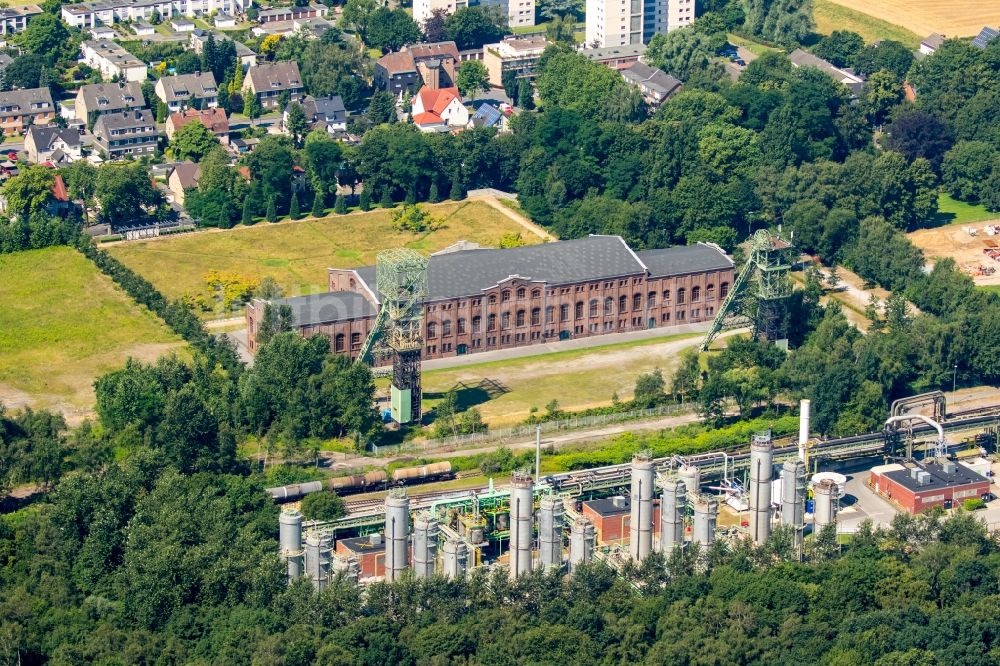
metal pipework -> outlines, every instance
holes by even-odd
[[[661,498],[661,523],[659,549],[662,554],[669,555],[677,547],[684,547],[684,509],[687,491],[684,482],[676,479],[661,480],[662,493]]]
[[[330,549],[331,538],[327,535],[315,532],[311,532],[306,535],[304,552],[305,570],[315,589],[322,590],[327,586],[330,576]]]
[[[783,464],[781,474],[782,507],[781,512],[781,523],[792,527],[795,531],[795,548],[801,548],[803,541],[804,515],[805,477],[805,466],[800,460],[789,460]]]
[[[453,538],[447,540],[443,546],[443,555],[442,562],[444,575],[451,579],[461,579],[465,577],[467,566],[467,548],[465,543],[458,539]]]
[[[414,575],[419,578],[427,578],[435,574],[439,528],[437,520],[427,512],[420,512],[414,518],[413,545],[413,561]]]
[[[811,400],[803,398],[800,402],[800,414],[798,444],[798,456],[800,461],[805,461],[806,451],[810,433],[811,405]]]
[[[592,523],[583,517],[576,519],[571,526],[570,531],[569,569],[572,571],[582,564],[590,563],[593,559],[593,555],[596,538],[596,532]]]
[[[688,493],[692,495],[697,495],[700,491],[700,487],[701,473],[700,468],[694,465],[685,464],[678,468],[678,479],[683,482]]]
[[[395,581],[401,579],[408,566],[408,552],[410,528],[409,521],[409,498],[402,492],[394,491],[387,496],[385,502],[385,577],[387,581]]]
[[[540,565],[545,571],[562,568],[563,551],[563,535],[565,508],[561,498],[553,495],[545,495],[540,499],[539,522]]]
[[[771,532],[771,485],[773,473],[773,446],[769,432],[755,435],[751,444],[750,461],[749,505],[749,524],[750,536],[755,544],[765,543]]]
[[[510,575],[514,578],[530,573],[532,568],[533,481],[530,474],[515,472],[513,477],[510,504],[510,539],[509,543]]]
[[[694,512],[693,531],[692,535],[693,541],[704,547],[708,547],[714,542],[715,538],[718,508],[718,503],[712,497],[696,495],[693,504]]]
[[[289,511],[282,511],[279,517],[279,542],[282,556],[286,561],[287,575],[290,582],[301,576],[303,568],[302,515],[298,511],[293,510]]]
[[[357,559],[351,558],[333,557],[331,563],[331,576],[335,577],[342,576],[344,580],[353,585],[357,585],[360,574],[360,568]]]
[[[631,500],[630,539],[629,546],[631,559],[636,562],[641,561],[647,557],[652,549],[653,515],[654,471],[651,456],[647,453],[639,453],[633,459],[631,473]]]
[[[839,493],[837,485],[835,482],[829,479],[824,479],[813,485],[814,501],[814,511],[813,515],[814,533],[818,532],[828,525],[835,523],[836,513],[836,499]]]

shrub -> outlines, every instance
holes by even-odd
[[[301,512],[306,520],[334,520],[346,514],[346,507],[344,501],[334,492],[323,491],[306,495],[301,502]]]
[[[980,498],[970,498],[963,501],[963,508],[967,511],[973,511],[985,508],[986,504],[984,500]]]

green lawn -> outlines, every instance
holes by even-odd
[[[478,408],[488,424],[499,427],[514,425],[529,417],[532,406],[542,412],[552,399],[557,399],[561,410],[574,411],[611,404],[614,392],[624,401],[631,399],[636,378],[659,367],[669,383],[680,348],[697,344],[702,334],[671,334],[664,330],[664,336],[653,339],[616,343],[585,349],[563,351],[510,360],[496,361],[450,369],[432,370],[422,373],[426,408],[432,408],[445,392],[454,388],[459,391],[459,401],[462,406]]]
[[[955,199],[945,193],[941,193],[938,198],[938,206],[939,210],[937,219],[940,224],[973,224],[990,220],[1000,219],[1000,213],[991,212],[981,205],[973,205]]]
[[[728,39],[729,43],[746,48],[757,56],[761,56],[771,52],[780,51],[780,49],[773,47],[767,45],[745,37],[731,33],[728,33]]]
[[[816,30],[819,34],[827,35],[836,30],[849,30],[860,34],[867,44],[879,39],[886,39],[898,41],[913,49],[919,46],[921,37],[907,29],[880,19],[837,4],[829,0],[815,0],[814,17],[816,24]]]
[[[251,227],[239,227],[232,230],[184,234],[155,240],[123,243],[106,247],[109,252],[148,279],[167,296],[173,298],[200,293],[205,289],[205,275],[213,271],[240,275],[249,278],[273,277],[289,296],[326,291],[328,267],[348,268],[373,264],[378,250],[395,247],[408,247],[426,254],[439,250],[463,239],[495,247],[504,233],[520,233],[526,243],[541,241],[502,213],[481,202],[467,201],[426,205],[426,209],[441,225],[437,230],[420,234],[399,231],[392,225],[390,211],[382,210],[275,224],[261,222]]]
[[[166,352],[183,348],[183,344],[154,314],[137,305],[84,257],[73,249],[63,247],[0,255],[0,387],[0,401],[12,405],[28,404],[58,409],[71,418],[81,418],[92,409],[94,400],[92,384],[97,376],[121,366],[129,356],[151,360]]]

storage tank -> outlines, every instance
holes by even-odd
[[[782,492],[781,505],[781,524],[792,527],[795,531],[795,544],[798,549],[803,545],[805,485],[805,466],[800,460],[789,460],[783,464],[781,474],[781,488]]]
[[[842,499],[846,493],[846,489],[847,477],[843,474],[829,471],[825,471],[814,474],[810,479],[810,483],[813,487],[823,480],[830,480],[835,483],[837,490],[836,499]]]
[[[447,540],[443,546],[443,555],[442,562],[444,575],[451,579],[461,579],[465,577],[467,568],[467,548],[465,543],[461,540],[452,538]]]
[[[771,533],[771,484],[773,473],[773,446],[769,432],[755,435],[751,444],[750,459],[749,506],[749,522],[750,536],[755,544],[761,544],[765,542]]]
[[[414,517],[413,538],[413,564],[415,577],[426,578],[431,576],[435,573],[439,528],[437,520],[427,512],[420,512]]]
[[[718,508],[718,503],[711,497],[699,495],[694,501],[693,506],[694,510],[693,531],[692,537],[694,542],[698,543],[703,547],[708,547],[714,542],[715,538]]]
[[[818,532],[826,526],[835,522],[836,514],[836,507],[838,499],[838,489],[836,483],[830,479],[822,479],[813,486],[814,500],[814,533]]]
[[[288,581],[296,580],[302,574],[303,563],[302,526],[302,514],[294,509],[289,511],[282,511],[279,517],[279,542],[282,556],[286,561]]]
[[[389,494],[385,501],[385,576],[387,581],[399,580],[407,568],[410,527],[409,522],[409,498],[401,492],[396,491]]]
[[[675,547],[684,547],[684,511],[686,496],[686,489],[683,481],[671,478],[661,481],[662,492],[661,497],[661,524],[659,550],[666,555],[670,554]]]
[[[563,551],[563,535],[565,510],[561,498],[551,495],[547,495],[540,498],[539,521],[539,533],[540,565],[546,570],[558,569],[562,567]]]
[[[532,553],[533,481],[530,475],[516,471],[513,477],[510,501],[510,538],[509,543],[510,573],[513,578],[532,572]]]
[[[691,495],[697,495],[700,491],[700,470],[697,466],[685,464],[678,469],[677,475],[679,480],[683,482],[687,492]]]
[[[651,456],[647,453],[639,453],[634,456],[631,469],[631,481],[630,532],[629,552],[633,561],[640,562],[648,556],[652,548],[653,516],[654,471]]]
[[[329,535],[322,534],[315,532],[309,532],[306,536],[304,553],[305,571],[316,590],[322,590],[327,586],[330,576],[330,563],[331,539]]]
[[[571,572],[580,565],[590,563],[593,559],[594,548],[596,541],[596,532],[592,523],[584,518],[580,517],[575,519],[570,529],[569,568]]]
[[[417,479],[421,479],[441,476],[451,473],[452,467],[451,462],[440,462],[427,465],[396,469],[391,476],[394,483],[400,483]]]

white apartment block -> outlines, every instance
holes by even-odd
[[[89,66],[100,71],[105,80],[112,80],[120,76],[126,81],[145,81],[147,77],[147,68],[146,64],[114,42],[106,40],[91,40],[82,42],[81,49],[83,56],[82,60]]]
[[[461,9],[473,6],[496,6],[506,13],[510,28],[535,25],[535,0],[413,0],[413,18],[422,27],[424,22],[437,10],[442,10],[449,15]]]
[[[695,0],[586,0],[586,23],[585,42],[587,46],[600,48],[649,43],[654,35],[690,25],[695,18]]]
[[[64,5],[61,9],[61,17],[70,26],[86,29],[102,25],[112,25],[117,22],[126,20],[148,22],[156,11],[165,21],[175,16],[198,17],[215,12],[232,15],[241,14],[250,6],[252,0],[96,0],[88,2]]]

